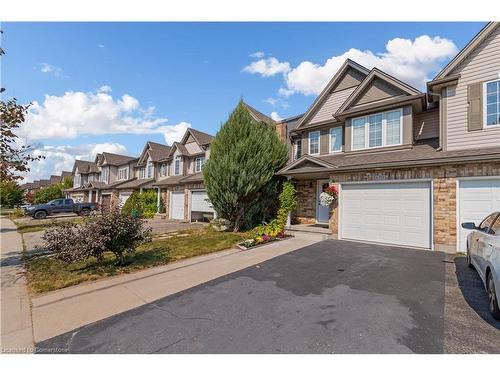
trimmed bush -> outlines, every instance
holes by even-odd
[[[34,204],[43,204],[55,199],[64,198],[63,185],[61,184],[52,184],[41,189],[35,192],[34,197]]]
[[[153,218],[157,211],[157,196],[156,192],[152,190],[148,190],[141,193],[137,192],[133,192],[122,207],[122,212],[131,215],[138,216],[146,218]]]

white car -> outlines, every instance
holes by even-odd
[[[473,231],[467,237],[467,262],[470,268],[474,267],[482,280],[488,294],[489,309],[493,317],[500,320],[500,311],[499,307],[500,295],[500,212],[494,212],[488,216],[477,226],[472,222],[462,223],[462,227]]]

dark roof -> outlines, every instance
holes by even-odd
[[[50,184],[56,184],[61,182],[62,181],[62,177],[60,176],[55,175],[51,175],[50,178]]]
[[[46,186],[50,185],[51,183],[49,179],[41,179],[43,180],[39,180],[39,186],[43,187]]]
[[[274,124],[276,123],[273,119],[266,115],[244,102],[243,103],[243,104],[248,110],[255,121],[259,121],[264,122],[270,124]]]
[[[387,168],[406,167],[450,162],[457,163],[479,160],[500,160],[500,147],[451,151],[439,151],[439,143],[437,139],[433,139],[402,149],[372,152],[357,152],[333,154],[315,157],[307,156],[310,158],[326,162],[332,165],[332,168],[325,168],[325,170],[338,171],[343,171],[358,170],[376,168]],[[287,170],[287,165],[277,174],[289,174],[300,173],[301,168]],[[288,165],[290,165],[298,162],[296,161]]]
[[[189,128],[187,131],[191,133],[195,139],[198,144],[202,146],[205,145],[209,144],[213,141],[214,137],[214,136],[211,135],[200,131],[195,129]]]
[[[167,186],[181,184],[183,183],[181,182],[185,176],[170,176],[153,184],[153,186],[161,187],[162,186]]]
[[[98,173],[99,171],[96,163],[90,161],[80,160],[75,160],[74,171],[77,167],[81,174],[82,173]]]
[[[138,158],[124,155],[116,154],[105,152],[103,152],[102,155],[103,159],[101,163],[105,163],[105,165],[110,165],[117,166],[129,163],[138,160]]]
[[[166,145],[148,141],[148,146],[149,144],[150,149],[149,153],[153,162],[156,162],[167,157],[171,148],[171,147]]]
[[[138,188],[149,183],[154,182],[154,178],[146,179],[140,179],[134,178],[123,184],[118,185],[117,188],[120,189],[133,189]]]
[[[184,177],[186,178],[182,179],[182,183],[197,182],[202,182],[203,180],[203,174],[202,172],[198,172],[198,173],[191,174]]]
[[[72,178],[73,175],[72,172],[68,171],[62,171],[61,176],[62,179],[68,178]]]

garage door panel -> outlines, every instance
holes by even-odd
[[[180,220],[184,220],[184,192],[172,192],[171,195],[171,218],[173,219]]]
[[[341,202],[342,209],[341,228],[343,238],[421,247],[430,248],[431,231],[430,182],[420,183],[391,183],[347,184],[342,185]]]
[[[459,237],[458,241],[459,251],[466,251],[466,239],[470,231],[462,228],[460,224],[464,222],[474,222],[477,226],[487,216],[493,212],[500,210],[500,178],[494,178],[490,179],[462,180],[459,183]]]
[[[214,212],[214,210],[210,202],[209,201],[208,194],[204,191],[192,191],[191,196],[191,209],[192,211],[201,212]]]

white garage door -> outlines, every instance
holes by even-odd
[[[192,191],[191,196],[191,211],[202,212],[214,212],[212,205],[206,200],[208,200],[208,196],[206,192],[207,191]]]
[[[171,218],[173,219],[184,220],[184,192],[172,192],[171,195]]]
[[[487,216],[492,212],[500,210],[500,178],[493,179],[459,180],[459,218],[458,222],[459,228],[459,247],[458,251],[466,251],[466,242],[467,234],[471,231],[461,228],[461,223],[466,222],[474,222],[478,224]]]
[[[373,242],[431,248],[431,195],[430,182],[413,182],[411,183],[380,183],[358,184],[343,184],[340,196],[341,214],[341,232],[342,238]]]
[[[120,207],[124,207],[123,206],[129,197],[130,197],[131,193],[129,192],[125,193],[120,193],[119,195]]]

